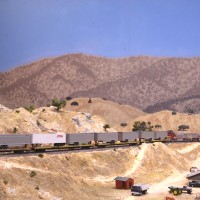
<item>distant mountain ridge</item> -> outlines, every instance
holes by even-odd
[[[79,54],[69,54],[53,58],[49,58],[16,68],[8,72],[0,73],[0,103],[11,108],[30,105],[41,106],[46,105],[53,98],[63,98],[68,96],[77,97],[99,97],[108,99],[118,103],[131,105],[148,112],[154,112],[166,109],[182,112],[192,109],[197,112],[200,112],[200,90],[199,86],[200,80],[200,57],[188,58],[176,58],[156,57],[144,56],[121,58],[116,59]]]

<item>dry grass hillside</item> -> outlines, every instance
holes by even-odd
[[[65,107],[66,110],[72,111],[87,112],[92,114],[93,115],[97,115],[103,117],[110,126],[113,127],[122,123],[126,122],[126,123],[142,115],[145,115],[145,113],[135,108],[128,105],[121,105],[117,103],[110,101],[97,98],[91,98],[91,103],[89,103],[89,98],[78,98],[68,101]],[[74,106],[70,104],[73,102],[78,102],[78,106]]]
[[[23,108],[19,108],[14,110],[10,110],[6,112],[0,112],[0,133],[39,133],[62,132],[75,133],[84,132],[104,132],[103,126],[107,123],[102,117],[89,114],[90,113],[79,112],[67,111],[63,109],[57,112],[55,107],[51,106],[52,107],[42,107],[35,110],[31,113]],[[111,128],[106,130],[109,131],[115,131]]]
[[[199,166],[200,162],[199,155],[200,146],[198,143],[186,144],[183,148],[182,144],[172,144],[167,146],[161,143],[145,144],[139,147],[131,147],[123,149],[87,152],[69,153],[54,155],[43,154],[44,158],[37,156],[22,156],[11,158],[1,158],[0,163],[0,198],[6,200],[37,200],[41,199],[48,200],[75,200],[79,199],[90,200],[92,199],[97,200],[139,200],[159,200],[164,199],[164,196],[168,195],[168,186],[172,185],[177,186],[182,186],[187,183],[186,176],[189,172],[190,166]],[[129,190],[119,190],[115,189],[115,184],[113,179],[117,176],[128,176],[134,178],[136,184],[140,182],[151,184],[147,195],[142,197],[132,197]],[[193,195],[182,194],[176,200],[190,200],[194,199],[195,195],[200,192],[200,189],[193,189]],[[35,175],[31,177],[31,173]]]
[[[178,131],[178,126],[183,125],[189,125],[190,128],[186,131],[184,132],[188,132],[199,133],[200,131],[200,122],[199,124],[200,119],[200,115],[198,114],[194,114],[190,115],[183,113],[177,113],[176,115],[172,115],[172,112],[170,111],[165,111],[167,110],[159,112],[151,114],[150,114],[143,116],[141,116],[135,119],[130,121],[126,127],[116,126],[116,130],[121,131],[131,131],[133,127],[134,122],[136,121],[140,121],[151,122],[152,125],[160,125],[163,127],[159,129],[153,129],[156,130],[169,130]]]
[[[22,107],[32,104],[36,106],[45,106],[53,97],[62,98],[67,96],[80,97],[102,97],[119,103],[131,105],[148,112],[153,112],[165,109],[181,111],[182,112],[192,109],[199,113],[200,103],[200,90],[198,86],[200,82],[200,71],[199,66],[200,62],[200,58],[196,57],[192,58],[177,58],[151,57],[145,56],[122,58],[115,59],[78,54],[67,55],[46,59],[30,64],[25,65],[4,73],[0,73],[0,103],[11,108]]]

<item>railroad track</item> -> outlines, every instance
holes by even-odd
[[[130,148],[130,147],[134,148],[138,148],[141,144],[145,143],[149,144],[153,144],[161,141],[156,141],[154,142],[143,142],[139,144],[138,143],[132,144],[131,145],[127,143],[128,144],[109,144],[105,146],[103,145],[99,147],[100,146],[90,146],[86,148],[83,148],[87,146],[77,146],[75,145],[67,148],[67,146],[65,147],[47,147],[39,148],[34,150],[28,149],[6,149],[0,150],[0,157],[11,157],[28,156],[32,156],[36,155],[37,156],[42,153],[47,154],[60,154],[71,153],[88,152],[99,151],[103,151],[111,149],[115,150],[121,148]],[[186,143],[193,143],[197,141],[167,141],[163,142],[161,142],[167,145],[171,144]]]
[[[129,146],[125,145],[127,146],[110,146],[103,148],[98,148],[82,149],[71,149],[65,150],[67,149],[53,150],[47,150],[43,152],[39,152],[29,151],[21,153],[7,152],[1,153],[0,151],[0,157],[11,157],[28,156],[37,156],[42,153],[43,154],[61,154],[72,153],[89,152],[103,151],[113,149],[113,150],[122,149],[133,147],[131,148],[136,148],[140,147],[137,145],[133,146]]]

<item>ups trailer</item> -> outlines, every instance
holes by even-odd
[[[92,141],[94,141],[94,133],[69,133],[70,134],[66,134],[66,144],[71,144],[75,145],[84,144],[88,144]]]
[[[22,146],[32,144],[32,135],[30,134],[3,134],[1,135],[0,136],[0,148],[5,149],[9,147]]]
[[[135,131],[133,132],[119,132],[118,135],[118,140],[123,142],[134,141],[138,140],[139,137],[139,133]]]
[[[96,142],[111,143],[116,143],[114,142],[118,141],[118,133],[114,132],[110,132],[106,133],[94,133],[94,138]]]

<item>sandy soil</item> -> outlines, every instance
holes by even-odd
[[[190,115],[183,113],[177,113],[176,115],[172,115],[172,112],[170,111],[165,110],[156,113],[144,115],[134,119],[129,122],[127,126],[122,129],[120,126],[115,126],[116,130],[125,131],[131,131],[133,127],[134,122],[136,121],[140,121],[151,122],[151,123],[154,127],[156,125],[160,125],[163,127],[159,129],[153,129],[156,131],[161,130],[166,131],[164,130],[169,130],[178,131],[178,126],[183,125],[189,125],[190,129],[187,129],[189,130],[184,132],[188,133],[187,132],[199,133],[200,127],[200,122],[199,124],[200,118],[200,114],[196,114]]]
[[[1,158],[0,163],[0,176],[2,181],[0,183],[0,199],[11,200],[37,200],[41,199],[50,200],[69,200],[84,199],[88,200],[92,199],[97,200],[101,199],[116,200],[128,199],[143,200],[147,199],[152,200],[163,199],[168,193],[168,186],[182,186],[187,184],[186,176],[189,172],[190,166],[200,166],[200,156],[199,158],[200,146],[196,143],[186,143],[184,148],[182,144],[175,144],[167,145],[160,143],[154,144],[144,144],[139,147],[132,147],[125,149],[107,150],[103,151],[72,153],[67,153],[56,155],[50,155],[44,154],[43,158],[36,156],[22,156],[15,158]],[[147,183],[151,186],[146,196],[136,197],[131,196],[130,190],[119,190],[115,189],[115,185],[114,178],[117,176],[128,176],[134,178],[135,183]],[[195,188],[192,195],[183,194],[175,199],[194,199],[196,194],[200,193],[200,188]],[[33,177],[29,177],[32,170],[37,174]]]
[[[31,113],[24,108],[20,108],[13,110],[8,111],[10,112],[0,112],[0,134],[7,133],[14,133],[14,128],[16,128],[16,133],[41,133],[64,132],[74,133],[87,132],[105,132],[103,126],[107,123],[102,117],[83,112],[65,111],[67,110],[61,109],[58,113],[55,107],[51,106],[52,107],[44,107],[36,109]],[[111,128],[107,130],[108,132],[115,131],[115,130]]]

